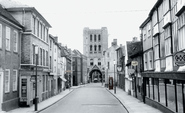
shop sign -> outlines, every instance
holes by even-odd
[[[33,75],[30,77],[30,80],[31,82],[35,82],[35,75]],[[37,80],[39,80],[39,76],[37,76]],[[37,81],[38,82],[38,81]]]
[[[174,63],[178,66],[184,66],[185,64],[185,53],[183,52],[179,52],[175,54],[174,57]]]
[[[133,66],[137,66],[138,64],[138,62],[136,61],[132,61],[131,64]]]
[[[71,70],[66,70],[66,72],[71,72]]]
[[[43,69],[43,72],[50,72],[50,70],[48,69]]]

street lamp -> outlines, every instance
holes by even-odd
[[[122,69],[121,64],[117,64],[117,71],[120,72],[121,72]],[[118,73],[117,75],[117,84],[118,82]]]
[[[115,79],[116,81],[115,76],[115,67],[116,61],[114,59],[114,94],[116,94],[116,84]]]
[[[109,87],[109,83],[108,70],[108,66],[106,67],[107,75],[107,89]]]
[[[35,82],[35,111],[37,111],[38,107],[38,103],[37,90],[37,71],[38,57],[38,49],[39,49],[37,45],[35,45],[35,49],[36,61],[36,69]]]

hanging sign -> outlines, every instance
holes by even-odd
[[[136,61],[132,61],[131,64],[133,66],[137,66],[138,64],[138,62]]]
[[[174,63],[178,66],[184,66],[185,64],[185,53],[183,52],[179,52],[175,54],[174,57]]]

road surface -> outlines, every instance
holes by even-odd
[[[93,84],[89,84],[84,87],[78,88],[79,89],[74,89],[74,91],[65,97],[55,104],[48,108],[40,112],[41,113],[127,113],[127,112],[120,102],[111,94],[103,87],[102,87],[100,83],[91,83]]]

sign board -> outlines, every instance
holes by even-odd
[[[175,54],[174,57],[174,63],[178,66],[184,66],[185,64],[185,53],[183,52],[179,52]]]
[[[133,66],[137,66],[138,64],[138,62],[136,61],[132,61],[131,64]]]
[[[30,79],[31,82],[35,82],[35,75],[32,75]],[[39,80],[39,76],[37,76],[37,80]]]
[[[133,69],[128,69],[128,74],[130,75],[135,73],[135,70]]]
[[[66,72],[71,72],[71,70],[66,70]]]

